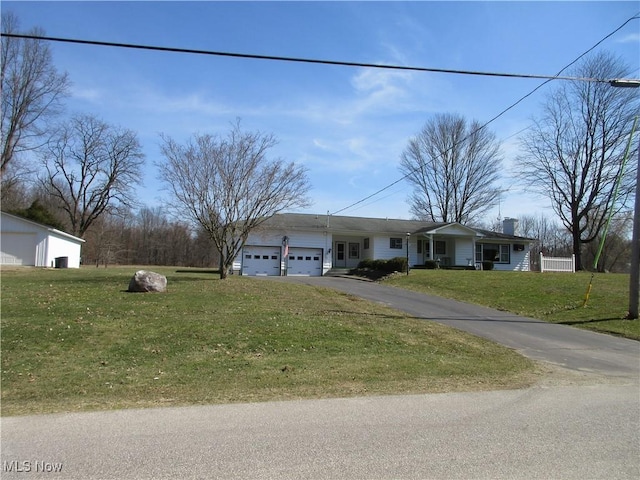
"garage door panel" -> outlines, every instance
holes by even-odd
[[[296,248],[290,248],[289,256],[288,257],[287,274],[291,276],[322,276],[322,249]]]
[[[244,248],[243,253],[242,274],[252,276],[279,276],[281,267],[280,247],[260,247],[250,246]]]

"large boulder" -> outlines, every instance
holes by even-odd
[[[151,271],[140,270],[136,272],[130,281],[128,289],[129,292],[166,292],[167,280],[165,276]]]

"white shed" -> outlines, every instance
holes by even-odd
[[[1,212],[0,231],[0,265],[6,266],[11,265],[69,268],[80,268],[81,247],[84,240],[51,227],[34,222],[5,212]]]

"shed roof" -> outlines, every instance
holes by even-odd
[[[41,224],[25,218],[2,211],[0,212],[2,216],[7,216],[11,218],[19,221],[27,225],[30,225],[34,227],[39,229],[44,230],[50,233],[78,243],[84,243],[85,240],[54,228],[47,225]]]

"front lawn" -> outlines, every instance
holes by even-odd
[[[121,408],[258,401],[285,399],[517,388],[532,384],[540,374],[532,362],[508,349],[476,337],[429,322],[417,320],[374,303],[325,289],[233,276],[222,282],[213,272],[167,268],[152,268],[168,277],[168,294],[135,294],[125,292],[136,267],[101,268],[87,267],[80,269],[3,269],[1,286],[2,304],[2,415]]]
[[[640,340],[640,322],[636,320],[624,320],[628,312],[629,292],[629,275],[597,273],[593,278],[592,287],[587,305],[583,307],[585,297],[592,273],[582,272],[578,273],[478,271],[430,270],[413,269],[409,275],[396,275],[387,279],[386,283],[421,292],[481,305],[555,323],[559,323]]]

